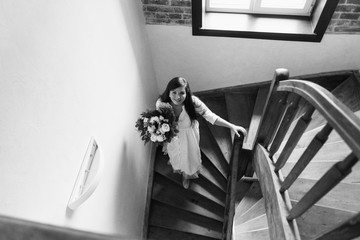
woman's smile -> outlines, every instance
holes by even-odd
[[[169,96],[173,104],[178,105],[182,105],[186,98],[186,92],[185,87],[179,87],[175,89],[170,91]]]

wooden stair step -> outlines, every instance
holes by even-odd
[[[179,231],[196,234],[209,237],[216,238],[221,238],[222,234],[222,222],[215,220],[209,218],[176,208],[157,201],[153,199],[151,206],[151,212],[149,222],[150,226],[156,226]]]
[[[246,232],[238,233],[235,232],[233,235],[233,240],[270,240],[270,236],[268,228],[267,228],[259,230]]]
[[[225,193],[227,188],[227,181],[206,156],[203,152],[201,155],[203,168],[202,167],[201,174],[202,175],[211,182],[219,188]]]
[[[312,161],[327,161],[331,160],[334,161],[338,161],[342,160],[351,153],[351,150],[349,146],[343,141],[338,141],[340,142],[335,142],[323,145],[322,147],[317,153],[314,157]],[[306,149],[307,148],[296,148],[290,155],[288,161],[289,162],[297,162],[302,155]],[[276,155],[274,155],[273,159],[277,159],[279,155],[277,152]]]
[[[253,182],[247,181],[243,181],[241,178],[237,183],[236,187],[235,198],[236,198],[235,203],[235,210],[239,204],[242,200],[248,191],[251,186]]]
[[[332,94],[336,97],[354,112],[360,110],[360,85],[353,75],[343,82],[332,91]],[[318,111],[315,111],[313,115],[313,121],[310,122],[308,129],[309,130],[313,129],[325,123],[325,120]]]
[[[320,179],[336,162],[337,161],[311,161],[300,175],[300,178],[316,180]],[[360,183],[360,164],[358,163],[353,167],[352,171],[346,178],[341,181],[344,183]],[[282,169],[283,176],[286,177],[294,166],[296,164],[293,162],[289,162],[285,164],[285,165]]]
[[[236,208],[235,213],[235,217],[237,218],[244,214],[249,208],[255,204],[258,200],[262,198],[262,195],[260,185],[258,182],[254,182],[251,186],[242,200]]]
[[[206,179],[201,176],[199,178],[190,180],[190,185],[188,189],[190,191],[196,192],[201,195],[209,199],[222,206],[225,206],[226,195],[223,191]],[[182,177],[179,173],[174,173],[172,168],[168,163],[167,165],[168,159],[168,155],[159,155],[156,160],[154,170],[158,173],[172,180],[182,186]]]
[[[267,217],[265,213],[264,214],[257,217],[249,220],[239,225],[234,226],[234,232],[239,233],[243,233],[251,231],[261,230],[264,229],[268,229],[268,226]]]
[[[360,209],[360,184],[339,183],[338,185],[329,192],[322,198],[316,203],[316,205],[348,211],[354,211]],[[307,179],[299,178],[294,183],[289,190],[290,199],[294,201],[299,201],[311,187],[315,185],[316,180]]]
[[[229,173],[229,164],[225,158],[216,141],[214,137],[211,133],[206,121],[202,118],[198,119],[200,127],[200,148],[201,150],[217,169],[223,176],[226,180]]]
[[[247,129],[249,128],[252,115],[255,104],[257,93],[257,89],[255,92],[254,89],[250,91],[231,92],[225,93],[226,106],[227,104],[228,119],[231,123],[242,126],[243,127]],[[232,138],[234,137],[232,134]]]
[[[314,237],[331,229],[338,224],[352,217],[355,213],[327,207],[319,206],[315,205],[306,212],[303,215],[296,219],[300,234],[302,240],[307,240],[314,239]],[[296,205],[297,201],[291,201],[293,206]]]
[[[189,233],[163,228],[162,227],[150,226],[147,239],[150,240],[170,240],[168,239],[175,240],[215,240],[219,238],[213,238],[199,235],[195,234]]]
[[[240,225],[250,220],[258,217],[264,214],[266,214],[264,197],[260,199],[244,213],[239,217],[235,219],[234,224],[235,226]]]
[[[209,128],[224,156],[228,163],[230,162],[231,152],[232,148],[232,144],[230,130],[227,128],[221,127],[208,123]],[[228,119],[227,112],[226,102],[223,94],[219,95],[211,96],[203,96],[199,97],[209,108],[210,110],[219,116],[224,119]]]
[[[188,211],[214,219],[219,221],[223,221],[224,207],[215,203],[199,194],[192,192],[188,191],[181,186],[172,181],[171,181],[159,174],[155,174],[152,196],[152,198],[160,202]]]
[[[296,147],[297,148],[302,148],[307,147],[310,142],[315,136],[325,125],[320,125],[320,126],[311,130],[307,131],[306,131],[300,139]],[[325,144],[330,144],[334,142],[344,141],[343,140],[342,138],[334,129],[329,136],[328,139]],[[355,115],[360,118],[360,111],[356,111],[358,112],[354,112]]]
[[[321,125],[311,130],[305,130],[304,134],[301,137],[295,148],[296,149],[302,149],[306,148],[315,136],[325,125]],[[331,144],[337,142],[343,141],[342,137],[334,130],[333,130],[329,136],[327,141],[326,141],[324,145]],[[274,157],[277,158],[279,154],[284,147],[289,136],[288,134],[285,139],[282,143]],[[358,112],[354,112],[355,115],[360,118],[360,111],[356,111]],[[297,120],[292,123],[292,126],[296,124]]]

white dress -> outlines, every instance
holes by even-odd
[[[163,149],[169,156],[169,161],[174,171],[182,174],[186,178],[197,178],[202,166],[201,163],[201,156],[199,144],[200,138],[199,128],[199,124],[196,120],[192,123],[190,118],[183,105],[182,110],[179,116],[178,121],[178,125],[179,131],[176,137],[173,138],[170,143],[165,144]],[[213,125],[218,116],[212,112],[207,107],[198,97],[192,96],[193,101],[195,106],[195,111]],[[161,103],[160,98],[156,103],[156,108],[158,109]]]

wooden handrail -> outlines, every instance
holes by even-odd
[[[287,80],[279,83],[276,88],[276,91],[282,91],[293,92],[299,95],[309,102],[315,107],[337,132],[344,140],[349,146],[358,158],[360,158],[360,146],[359,142],[360,136],[360,119],[347,107],[335,97],[326,89],[318,85],[311,82],[300,80]]]
[[[254,151],[254,157],[253,162],[256,174],[257,174],[261,188],[262,193],[265,200],[265,207],[269,229],[270,239],[275,240],[300,240],[300,235],[298,231],[296,220],[288,221],[286,217],[289,213],[291,206],[290,198],[287,191],[281,194],[280,190],[282,177],[281,173],[276,174],[274,170],[274,166],[271,159],[269,158],[267,150],[260,144],[257,145]]]
[[[232,235],[233,219],[235,214],[236,188],[237,183],[238,171],[239,162],[241,158],[241,154],[244,137],[242,133],[239,138],[235,136],[233,143],[233,147],[231,155],[230,164],[230,169],[229,173],[227,190],[226,199],[226,204],[224,216],[223,235],[223,240],[232,240]]]
[[[287,224],[294,224],[293,227],[297,228],[295,219],[300,216],[326,194],[351,172],[352,167],[357,163],[360,157],[360,120],[350,109],[327,90],[319,85],[305,80],[288,79],[288,70],[278,68],[265,101],[265,106],[262,110],[263,114],[257,121],[258,125],[257,131],[262,130],[251,146],[257,143],[253,159],[255,171],[258,177],[266,204],[271,239],[288,239],[297,238],[297,234],[290,237],[284,235],[285,232],[289,233]],[[319,150],[323,146],[332,130],[336,131],[348,146],[352,149],[352,153],[342,161],[337,163],[327,172],[320,179],[296,205],[292,207],[290,201],[286,199],[288,189]],[[328,122],[312,141],[290,173],[284,181],[281,170],[311,120],[311,116],[316,109]],[[292,118],[295,114],[299,96],[309,104],[302,110],[303,114],[295,126],[276,162],[271,158],[278,150],[287,133]],[[287,106],[280,107],[279,101],[287,98]],[[272,116],[278,113],[282,116]]]
[[[274,92],[275,87],[279,81],[289,78],[289,70],[280,68],[276,70],[274,76],[270,84],[269,88],[260,88],[258,91],[257,98],[255,104],[254,110],[250,124],[248,134],[243,144],[243,149],[252,150],[255,146],[262,122],[267,111],[270,99]]]

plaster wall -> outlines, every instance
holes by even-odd
[[[153,108],[157,93],[157,87],[145,29],[145,24],[140,1],[126,0],[63,0],[59,1],[37,0],[2,0],[0,4],[0,185],[1,192],[0,203],[0,215],[9,216],[38,222],[111,235],[122,235],[140,238],[141,234],[149,165],[148,158],[151,150],[148,145],[144,147],[134,127],[134,123],[140,112],[147,108]],[[104,173],[98,187],[90,198],[77,211],[69,211],[66,207],[89,141],[92,136],[98,141],[104,155]]]
[[[192,27],[182,26],[160,25],[146,25],[152,51],[156,75],[160,93],[164,90],[167,82],[173,77],[178,76],[184,77],[190,82],[193,91],[198,91],[272,80],[275,68],[288,68],[291,76],[331,71],[360,68],[360,50],[358,46],[360,35],[356,34],[325,34],[320,43],[306,42],[265,40],[240,38],[207,37],[203,36],[192,36]]]

